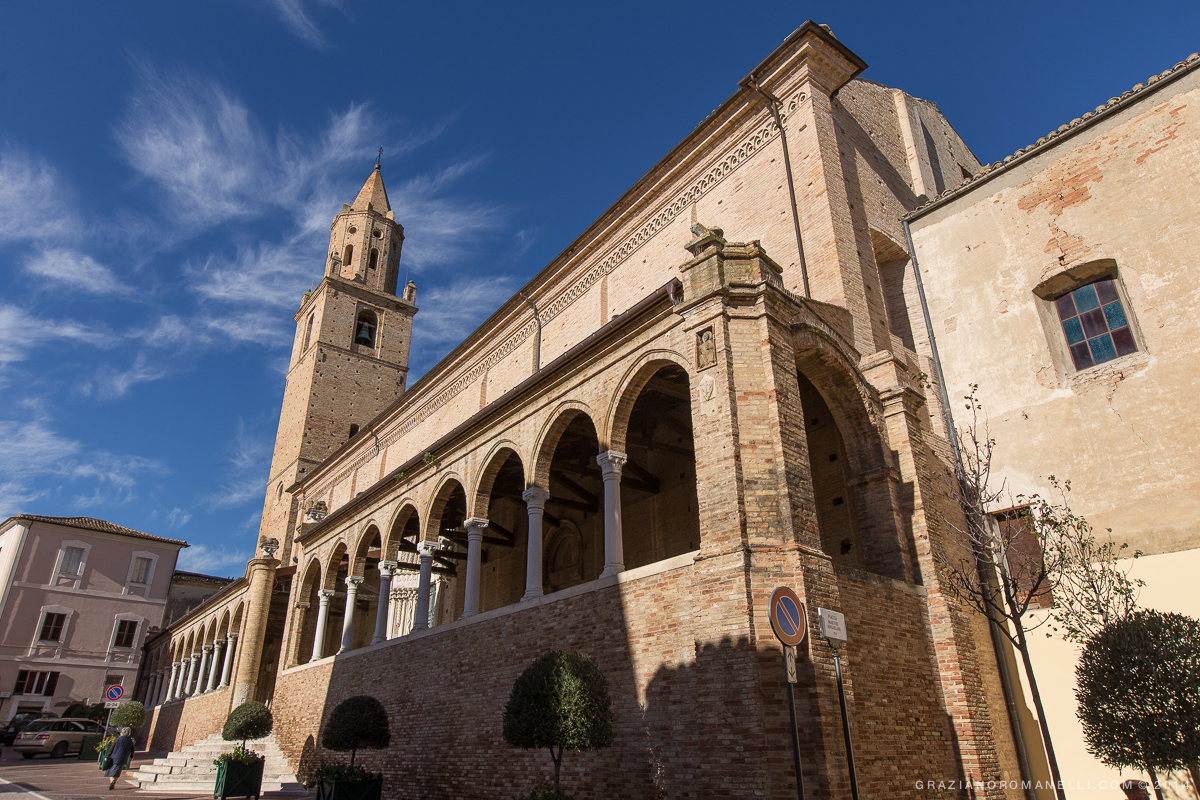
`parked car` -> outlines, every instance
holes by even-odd
[[[103,735],[104,727],[95,722],[84,718],[62,718],[31,721],[14,741],[13,747],[27,760],[41,753],[47,753],[55,759],[73,753],[78,755],[84,736],[98,737]]]
[[[16,714],[0,732],[0,745],[7,746],[12,746],[17,735],[29,724],[38,719],[53,718],[53,715],[35,711],[23,711]]]

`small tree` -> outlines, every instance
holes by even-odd
[[[503,715],[503,738],[508,744],[523,749],[548,748],[554,764],[554,790],[560,792],[560,769],[563,750],[580,751],[610,747],[613,742],[613,717],[606,681],[595,659],[577,652],[555,650],[535,660],[516,680]]]
[[[1085,518],[1072,512],[1067,499],[1071,483],[1048,477],[1057,498],[1052,500],[1036,495],[1011,497],[1002,481],[993,481],[991,471],[996,442],[990,436],[982,405],[977,398],[978,385],[964,398],[970,421],[955,433],[956,473],[950,485],[962,515],[943,517],[943,522],[958,536],[934,551],[943,591],[987,616],[994,630],[1009,640],[1022,659],[1058,800],[1066,797],[1029,651],[1028,634],[1053,619],[1068,640],[1080,642],[1091,632],[1133,611],[1140,582],[1131,581],[1116,561],[1124,546],[1098,545]],[[1001,523],[992,514],[1001,508],[1021,506]],[[1037,619],[1032,613],[1054,603],[1057,607],[1053,614]]]
[[[227,718],[222,730],[222,738],[227,741],[234,741],[241,740],[241,748],[245,749],[246,740],[262,738],[270,734],[273,728],[273,718],[271,712],[262,704],[251,700],[240,705],[231,712]]]
[[[146,713],[143,704],[138,701],[129,701],[121,704],[113,710],[110,719],[110,724],[119,728],[121,727],[138,728],[145,724]]]
[[[1200,786],[1200,620],[1177,614],[1145,610],[1111,623],[1088,641],[1076,669],[1078,710],[1088,750],[1110,766],[1146,768],[1161,799],[1156,770],[1188,769],[1195,787]]]
[[[339,752],[351,752],[350,767],[354,766],[357,749],[383,749],[389,746],[391,738],[386,710],[378,700],[369,696],[355,696],[342,701],[333,709],[322,736],[322,747]]]

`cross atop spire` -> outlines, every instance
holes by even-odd
[[[391,208],[381,174],[380,164],[376,163],[373,170],[352,204],[352,208],[357,211],[365,211],[370,203],[374,210],[381,214],[386,214]]]

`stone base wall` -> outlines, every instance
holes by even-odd
[[[231,709],[231,690],[228,688],[158,706],[153,711],[148,722],[147,749],[154,752],[165,753],[179,750],[185,746],[220,732]]]
[[[358,753],[360,763],[385,775],[385,795],[430,798],[508,798],[553,780],[548,752],[515,750],[502,741],[502,714],[514,680],[533,659],[556,647],[579,650],[596,657],[609,683],[616,723],[616,743],[606,751],[563,755],[563,789],[579,798],[732,797],[795,797],[786,715],[779,650],[774,638],[756,638],[746,611],[741,554],[717,557],[692,566],[690,554],[562,593],[539,604],[493,612],[289,670],[279,676],[271,709],[280,723],[275,734],[301,780],[323,760],[343,761],[348,757],[319,747],[320,729],[335,705],[348,697],[366,693],[382,701],[392,721],[392,744],[386,751]],[[938,687],[922,588],[842,568],[836,578],[853,641],[843,653],[861,790],[871,796],[927,798],[938,794],[914,788],[917,780],[956,778],[955,751]],[[835,686],[825,674],[828,647],[822,640],[801,654],[807,685],[798,686],[799,707],[821,710],[800,720],[803,741],[828,752],[804,765],[827,773],[819,782],[837,793],[847,790]],[[714,568],[725,580],[712,581]]]

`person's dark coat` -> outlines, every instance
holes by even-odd
[[[128,736],[118,736],[109,752],[108,757],[112,759],[112,766],[104,772],[105,777],[114,779],[120,776],[124,765],[134,752],[134,740]]]

